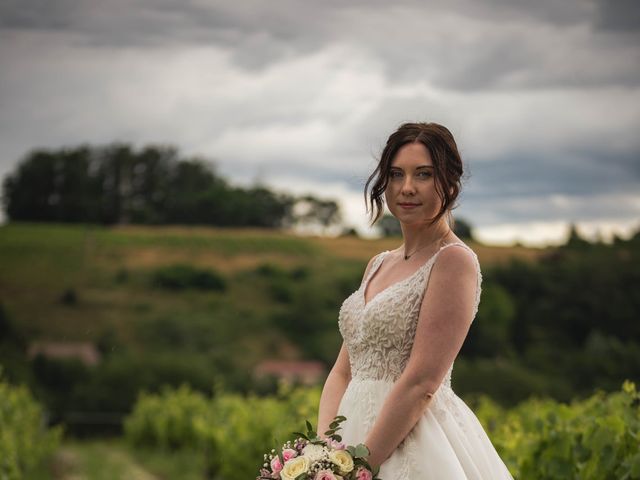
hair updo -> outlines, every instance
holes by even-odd
[[[369,177],[364,187],[365,202],[371,221],[371,226],[382,216],[384,209],[384,193],[389,182],[390,171],[393,160],[398,152],[404,145],[412,143],[422,143],[429,152],[433,162],[436,192],[442,201],[442,205],[436,216],[430,220],[432,224],[456,207],[455,202],[461,190],[461,184],[463,172],[463,164],[454,137],[446,127],[435,123],[405,123],[398,128],[388,139],[376,168]]]

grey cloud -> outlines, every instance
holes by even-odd
[[[545,66],[530,50],[531,39],[516,34],[547,24],[562,27],[593,22],[593,10],[599,11],[599,24],[608,25],[633,17],[635,2],[620,2],[622,9],[591,8],[589,3],[581,1],[559,2],[548,0],[541,2],[490,0],[482,2],[463,0],[431,2],[410,1],[400,2],[298,2],[291,0],[271,2],[246,1],[240,2],[212,2],[157,0],[86,2],[71,0],[48,2],[41,0],[5,0],[0,5],[0,25],[6,28],[21,29],[55,28],[83,35],[86,43],[96,46],[117,47],[134,45],[160,48],[183,43],[207,43],[228,48],[241,67],[259,70],[288,55],[301,55],[315,51],[332,41],[351,42],[369,51],[387,64],[389,79],[410,78],[418,74],[450,88],[481,88],[501,85],[500,79],[529,65],[531,71]],[[500,26],[515,25],[517,30],[509,36],[491,36],[489,31],[476,33],[465,31],[470,21]],[[570,71],[565,75],[548,75],[549,83],[567,81],[578,72]],[[527,86],[526,77],[521,84]],[[415,63],[432,66],[421,67]]]
[[[0,0],[0,28],[35,30],[45,29],[60,30],[68,30],[74,27],[73,14],[81,5],[80,0],[58,0],[54,1],[40,0]]]
[[[640,152],[615,156],[585,152],[582,158],[568,158],[561,155],[544,157],[529,154],[489,161],[472,163],[471,175],[461,195],[460,212],[477,224],[486,226],[513,223],[568,221],[596,221],[620,219],[640,218],[639,200],[640,184]]]
[[[536,195],[587,195],[633,193],[640,191],[640,151],[621,155],[587,152],[577,155],[571,152],[564,152],[549,156],[536,156],[533,152],[519,154],[514,153],[507,158],[471,163],[471,175],[466,196],[472,199],[503,198]]]
[[[466,90],[509,88],[532,88],[615,85],[640,86],[640,54],[634,42],[622,37],[573,38],[562,33],[566,28],[594,23],[604,29],[634,24],[638,8],[635,1],[618,1],[615,8],[606,8],[603,0],[596,5],[576,0],[565,2],[547,0],[540,2],[489,0],[482,2],[467,0],[424,2],[411,0],[402,2],[297,2],[293,0],[226,2],[156,0],[85,2],[66,0],[51,2],[40,0],[5,0],[0,5],[0,26],[12,31],[24,29],[55,29],[73,34],[73,42],[83,41],[88,46],[114,48],[126,47],[163,48],[186,44],[209,45],[227,49],[238,67],[258,72],[278,61],[319,51],[332,41],[355,45],[382,63],[391,84],[421,78],[447,89]]]
[[[597,11],[595,22],[595,27],[607,31],[640,32],[640,3],[636,0],[595,0]]]

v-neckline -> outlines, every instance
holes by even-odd
[[[446,244],[442,246],[419,267],[411,274],[397,281],[393,282],[377,293],[367,302],[366,297],[367,289],[371,280],[379,270],[387,255],[390,251],[387,250],[383,252],[383,256],[377,263],[376,267],[372,269],[372,270],[367,277],[362,289],[362,293],[361,298],[362,298],[363,308],[367,308],[373,301],[388,290],[395,286],[412,278],[438,255],[441,250],[450,245],[458,244],[463,245],[459,242],[451,242],[453,243]]]

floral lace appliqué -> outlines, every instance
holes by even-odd
[[[400,376],[408,361],[416,331],[419,312],[432,266],[442,250],[453,245],[458,245],[468,250],[474,256],[478,276],[474,309],[474,317],[477,312],[480,299],[482,277],[478,260],[474,252],[463,243],[451,243],[444,246],[410,276],[393,284],[373,297],[369,302],[365,302],[364,294],[369,281],[380,266],[388,251],[383,252],[375,258],[370,271],[358,290],[346,299],[342,305],[339,315],[339,328],[348,350],[352,376],[367,379],[394,381]],[[441,385],[451,389],[452,364]]]

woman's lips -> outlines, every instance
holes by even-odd
[[[397,204],[402,208],[405,209],[412,209],[417,207],[421,205],[420,204],[406,203],[401,203]]]

